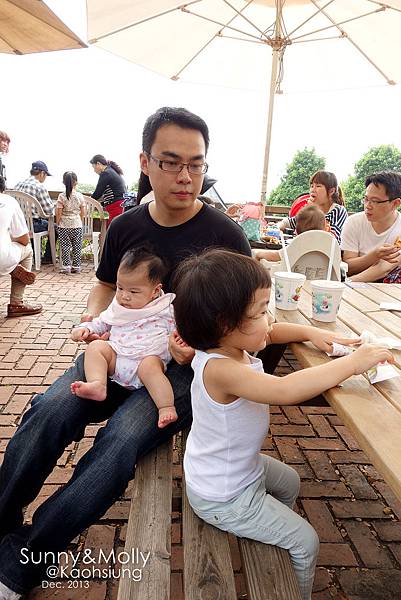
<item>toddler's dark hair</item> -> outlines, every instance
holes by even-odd
[[[119,266],[119,270],[129,271],[133,271],[139,266],[145,263],[147,264],[148,273],[148,277],[151,282],[156,284],[162,282],[166,275],[168,270],[166,265],[162,258],[154,253],[153,251],[146,247],[138,247],[128,250],[123,256]]]
[[[174,306],[177,329],[183,340],[195,349],[204,350],[218,347],[222,338],[242,323],[249,305],[253,300],[256,290],[271,287],[271,281],[268,271],[253,258],[222,249],[210,249],[196,256],[192,256],[181,263],[176,270],[173,280],[173,290],[176,294]]]

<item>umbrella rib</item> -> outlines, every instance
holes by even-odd
[[[343,36],[347,38],[352,45],[358,50],[371,65],[384,77],[388,84],[395,85],[395,82],[389,78],[375,62],[367,55],[349,35],[342,29],[338,25],[334,23],[333,19],[326,13],[322,9],[322,14],[328,18],[339,30]],[[315,0],[311,0],[314,5],[318,7]],[[384,6],[382,9],[383,10],[387,9]]]
[[[367,0],[370,2],[376,5],[378,5],[387,9],[390,9],[399,12],[401,12],[401,9],[394,7],[379,1],[375,0]]]
[[[135,21],[129,24],[111,31],[92,39],[87,41],[91,44],[93,44],[112,35],[116,34],[136,26],[178,10],[182,10],[186,7],[190,5],[196,4],[204,0],[190,0],[184,4],[180,4],[174,7],[145,18],[138,21]]]
[[[233,11],[237,13],[238,16],[242,18],[249,24],[253,27],[264,37],[268,40],[270,40],[269,36],[266,36],[265,32],[262,30],[253,22],[247,17],[243,14],[243,12],[249,5],[253,3],[254,0],[249,0],[249,1],[245,7],[240,11],[233,6],[228,0],[223,0]]]
[[[297,37],[293,38],[293,41],[321,32],[334,27],[340,28],[340,26],[353,21],[364,18],[373,14],[384,11],[386,8],[380,8],[373,11],[359,15],[343,21],[336,23],[327,15],[323,12],[323,8],[320,12],[329,19],[334,24],[315,30]],[[347,35],[345,31],[343,36]],[[315,0],[311,0],[312,2]]]
[[[323,37],[309,39],[303,40],[298,40],[291,43],[295,44],[301,44],[313,42],[318,42],[335,39],[342,39],[346,37],[341,34],[340,35],[336,35]]]
[[[299,25],[292,31],[288,34],[290,38],[296,31],[302,27],[312,19],[314,19],[319,13],[333,2],[336,0],[329,0],[324,6],[320,8],[314,13]]]
[[[236,16],[233,17],[225,24],[205,16],[183,8],[183,12],[191,15],[214,24],[218,25],[222,28],[214,37],[217,35],[220,35],[223,29],[228,29],[246,36],[252,38],[257,41],[261,41],[260,38],[250,33],[236,28],[229,25],[236,17]],[[268,38],[265,40],[267,41],[270,39]]]
[[[184,70],[196,59],[215,38],[219,36],[223,37],[222,35],[222,29],[220,31],[213,35],[183,66],[175,75],[171,77],[172,80],[177,81]],[[243,41],[252,41],[262,43],[260,39],[252,35],[233,28],[229,25],[237,16],[232,17],[226,24],[218,23],[201,15],[196,14],[189,10],[185,9],[185,11],[194,16],[200,18],[213,22],[220,25],[223,29],[226,28],[235,30],[242,34],[248,35],[251,38],[255,38],[252,40],[248,40],[244,39]],[[253,1],[254,0],[249,0],[248,4]],[[230,36],[223,36],[228,37]]]

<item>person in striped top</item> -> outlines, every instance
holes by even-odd
[[[338,185],[337,179],[334,173],[326,171],[319,170],[310,177],[310,201],[317,205],[324,213],[328,228],[333,234],[340,244],[341,238],[341,232],[346,219],[348,215],[344,204],[344,200],[341,189]],[[280,229],[284,229],[288,227],[294,229],[296,228],[296,216],[286,218],[281,221],[279,225]]]

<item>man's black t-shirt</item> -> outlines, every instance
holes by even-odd
[[[152,219],[149,213],[149,204],[143,204],[113,219],[108,230],[100,264],[97,270],[96,275],[99,281],[116,284],[118,266],[124,253],[129,249],[144,245],[149,245],[154,248],[155,252],[164,258],[169,267],[169,272],[163,284],[163,288],[165,292],[171,291],[171,275],[177,265],[185,258],[211,247],[225,248],[251,257],[251,250],[248,241],[241,228],[230,218],[213,207],[204,204],[199,212],[192,218],[183,224],[171,227],[165,227],[158,224]]]

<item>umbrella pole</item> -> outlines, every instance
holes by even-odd
[[[272,123],[276,88],[277,72],[278,67],[279,51],[273,49],[271,77],[269,99],[269,104],[267,125],[266,138],[265,151],[263,169],[262,178],[261,195],[260,200],[264,203],[266,199],[267,179],[268,174],[271,139]]]

